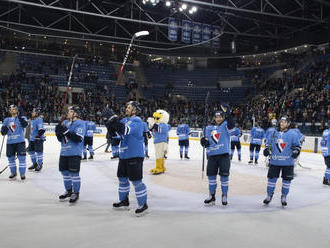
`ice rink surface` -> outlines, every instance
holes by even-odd
[[[111,204],[118,199],[116,171],[118,160],[110,161],[111,154],[104,153],[104,147],[98,150],[93,161],[82,162],[81,169],[82,184],[79,202],[72,206],[67,202],[58,202],[58,195],[64,192],[63,179],[58,170],[58,162],[60,146],[55,137],[50,136],[45,143],[44,168],[41,173],[27,172],[27,181],[8,181],[9,170],[0,175],[0,248],[23,247],[43,248],[60,247],[106,247],[111,248],[134,247],[215,247],[330,247],[329,225],[330,221],[330,188],[321,184],[325,168],[323,157],[319,154],[303,153],[300,158],[301,164],[312,169],[298,168],[288,196],[288,206],[284,209],[280,203],[281,179],[277,183],[276,195],[269,206],[263,206],[262,202],[265,196],[267,179],[267,170],[264,157],[260,156],[259,165],[248,165],[248,147],[242,146],[242,161],[238,162],[236,152],[232,162],[229,186],[228,205],[223,207],[220,201],[220,183],[218,183],[217,205],[212,207],[205,207],[203,201],[208,195],[207,177],[201,178],[202,150],[198,141],[190,141],[190,160],[180,160],[177,140],[170,140],[168,158],[166,162],[167,171],[164,175],[152,176],[148,171],[155,166],[153,143],[149,141],[149,151],[150,159],[144,162],[144,179],[148,192],[149,213],[141,218],[134,217],[134,211],[137,206],[132,186],[130,195],[131,211],[114,211]],[[0,169],[7,165],[7,159],[3,150],[0,165]],[[105,138],[94,138],[94,148],[105,142]],[[27,156],[28,166],[32,164]]]

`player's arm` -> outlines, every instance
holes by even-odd
[[[19,115],[18,118],[20,123],[23,128],[25,128],[29,125],[28,124],[26,117],[24,116]]]
[[[41,119],[40,122],[38,125],[38,134],[36,138],[38,139],[42,138],[41,137],[45,132],[46,131],[44,127],[44,123]]]
[[[292,151],[292,155],[291,155],[294,159],[298,157],[300,153],[301,149],[301,146],[299,138],[297,134],[294,134],[292,138],[293,139],[292,141],[292,145],[291,147]]]

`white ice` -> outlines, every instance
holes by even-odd
[[[168,158],[166,162],[167,171],[163,175],[151,176],[148,171],[155,166],[153,143],[149,143],[150,159],[144,161],[144,178],[148,191],[149,214],[139,218],[134,216],[134,210],[137,206],[133,187],[130,194],[131,210],[122,212],[113,210],[112,203],[118,199],[117,190],[118,182],[116,176],[118,160],[110,161],[111,154],[106,154],[103,147],[96,152],[94,161],[82,162],[81,169],[82,186],[79,202],[73,206],[66,202],[58,202],[58,195],[64,192],[62,176],[58,171],[59,145],[55,137],[50,136],[45,143],[44,168],[41,173],[27,172],[26,182],[8,180],[9,170],[0,175],[0,248],[23,247],[43,248],[60,247],[107,247],[111,248],[134,247],[205,247],[209,246],[232,247],[329,247],[330,243],[329,225],[330,221],[330,187],[321,185],[325,167],[321,154],[303,153],[300,159],[302,165],[312,169],[296,168],[297,177],[293,180],[288,198],[288,207],[282,208],[279,200],[281,183],[277,182],[277,193],[270,205],[266,207],[261,203],[265,196],[267,170],[264,164],[265,159],[261,154],[258,166],[248,165],[248,148],[243,145],[242,152],[243,161],[238,163],[236,152],[232,163],[229,189],[228,206],[222,207],[220,200],[220,182],[218,186],[217,203],[215,207],[205,207],[202,202],[208,195],[207,177],[201,178],[202,150],[198,141],[190,141],[190,161],[179,159],[179,148],[176,140],[170,140]],[[94,138],[94,148],[105,142],[105,138]],[[4,150],[0,162],[0,169],[7,165]],[[27,156],[28,165],[32,164]]]

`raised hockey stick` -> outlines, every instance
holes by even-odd
[[[74,66],[75,62],[76,58],[77,60],[78,54],[76,54],[73,58],[71,66],[68,80],[67,85],[66,91],[62,104],[63,104],[62,107],[62,116],[60,121],[58,122],[61,123],[62,123],[66,117],[66,114],[64,114],[64,110],[66,105],[67,97],[71,89],[71,83],[73,71]]]
[[[205,137],[206,133],[206,129],[208,122],[208,103],[210,92],[208,91],[205,99],[205,103],[204,118],[204,122],[203,137]],[[203,145],[203,150],[202,167],[202,179],[204,178],[205,162],[205,148]]]
[[[148,31],[141,31],[136,33],[132,36],[132,37],[129,45],[124,58],[122,65],[121,65],[117,80],[117,83],[115,84],[119,84],[121,77],[123,73],[123,70],[129,55],[134,39],[142,36],[146,36],[150,34],[149,33]]]

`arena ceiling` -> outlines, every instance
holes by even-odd
[[[55,37],[66,39],[85,40],[122,45],[127,45],[135,32],[142,30],[148,30],[151,35],[143,37],[134,43],[135,47],[146,53],[163,54],[184,54],[192,56],[222,54],[227,54],[231,52],[231,42],[235,40],[238,53],[251,53],[269,51],[287,47],[291,47],[308,43],[326,42],[330,40],[330,2],[326,0],[207,0],[203,1],[189,0],[173,0],[170,8],[165,6],[165,0],[159,0],[158,5],[143,4],[141,0],[0,0],[0,28],[33,35]],[[184,44],[180,42],[171,42],[168,38],[168,17],[173,17],[208,24],[221,26],[222,32],[219,49],[200,47],[192,47],[184,48]],[[180,12],[175,6],[179,7],[182,3],[199,8],[196,13]]]

